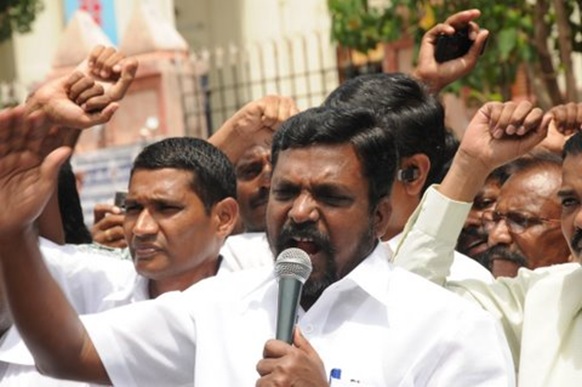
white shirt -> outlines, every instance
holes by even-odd
[[[231,236],[227,238],[220,252],[223,257],[223,262],[227,271],[238,271],[244,269],[266,266],[272,266],[274,262],[274,258],[269,246],[268,241],[264,232],[254,232],[252,233],[244,233]]]
[[[148,279],[137,273],[132,261],[115,258],[110,252],[92,249],[81,249],[74,245],[58,245],[41,237],[40,242],[41,252],[50,271],[75,309],[80,314],[96,313],[120,306],[149,299],[148,286]],[[0,339],[0,387],[41,386],[74,386],[90,386],[84,383],[65,381],[42,376],[36,369],[33,358],[14,326]],[[252,266],[251,261],[228,260],[223,258],[219,267],[219,273],[229,272],[244,269],[246,264]],[[250,238],[239,238],[243,240],[251,240],[257,237],[251,235]],[[238,246],[243,249],[249,246]]]
[[[78,313],[90,313],[102,311],[128,302],[120,302],[118,294],[127,293],[127,289],[133,289],[139,278],[131,261],[115,259],[108,254],[102,254],[97,251],[91,252],[78,250],[72,245],[61,246],[41,238],[40,243],[41,251],[51,273],[63,290],[66,296]],[[50,378],[42,375],[36,370],[32,356],[25,345],[15,327],[11,327],[1,340],[0,347],[0,386],[4,387],[41,386],[49,387],[54,386],[90,386],[85,383],[73,382]],[[143,298],[140,292],[134,291],[138,298]]]
[[[224,258],[224,263],[228,271],[237,271],[243,269],[254,267],[269,266],[273,265],[274,259],[264,232],[257,232],[255,233],[246,233],[240,234],[227,238],[221,252]],[[447,280],[455,280],[476,279],[484,282],[491,283],[494,279],[490,271],[473,259],[456,251],[453,251],[454,257]],[[395,251],[402,237],[402,233],[383,243],[387,245],[391,251]]]
[[[327,372],[334,368],[342,369],[343,380],[360,380],[359,386],[512,386],[514,375],[508,347],[499,327],[489,315],[458,297],[408,272],[392,266],[386,258],[389,254],[380,243],[372,254],[346,276],[326,289],[317,302],[306,312],[300,310],[298,325],[324,362]],[[258,378],[255,368],[261,357],[265,342],[275,336],[277,293],[277,284],[272,268],[266,267],[228,274],[204,280],[184,292],[167,293],[156,299],[110,310],[102,314],[83,317],[86,327],[113,383],[120,386],[253,386]]]
[[[491,272],[475,260],[463,254],[453,250],[453,260],[447,280],[450,281],[454,281],[470,279],[474,279],[489,283],[493,282],[494,278]],[[399,244],[404,234],[400,233],[386,242],[390,247],[392,251],[396,251]],[[394,264],[398,265],[398,261]]]
[[[451,253],[462,226],[471,207],[471,203],[452,201],[430,186],[406,227],[407,231],[400,245],[395,261],[400,265],[427,278],[472,301],[488,311],[501,322],[513,354],[518,373],[518,385],[525,387],[582,387],[582,269],[579,263],[566,263],[531,270],[520,268],[515,278],[499,277],[492,284],[479,281],[450,281],[446,279],[451,262]],[[441,227],[444,222],[449,227]]]

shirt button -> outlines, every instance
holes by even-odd
[[[313,332],[314,330],[314,326],[312,324],[308,324],[303,327],[302,326],[302,331],[305,333],[309,334]]]

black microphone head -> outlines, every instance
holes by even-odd
[[[312,264],[308,254],[304,251],[298,248],[288,248],[281,252],[278,256],[275,263],[275,271],[277,278],[288,277],[294,278],[303,283],[307,280],[311,273],[312,269]]]

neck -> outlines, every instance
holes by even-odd
[[[195,268],[185,272],[170,276],[158,279],[150,279],[148,286],[149,295],[151,299],[153,299],[164,293],[172,291],[183,291],[198,282],[202,280],[216,275],[222,258],[220,256],[214,259],[207,260]]]

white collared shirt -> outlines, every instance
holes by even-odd
[[[486,313],[454,295],[404,270],[392,266],[386,258],[389,253],[380,243],[373,253],[344,278],[327,288],[316,303],[308,311],[299,313],[298,325],[324,362],[327,372],[334,368],[341,368],[344,381],[357,380],[361,386],[512,386],[514,374],[507,344],[496,322]],[[154,300],[138,303],[83,318],[89,333],[114,384],[122,386],[253,386],[258,377],[255,367],[261,357],[265,342],[275,336],[277,293],[277,283],[271,267],[248,270],[207,279],[182,293],[174,292],[163,295]]]
[[[81,251],[73,245],[58,245],[41,238],[40,243],[41,251],[51,273],[62,289],[64,293],[78,313],[90,313],[103,311],[115,306],[128,303],[120,300],[119,294],[130,293],[139,296],[140,292],[134,289],[139,278],[131,261],[117,259],[96,250],[90,251]],[[0,386],[5,387],[41,386],[46,387],[73,387],[90,386],[87,384],[50,378],[42,375],[36,370],[32,356],[24,343],[15,327],[11,327],[0,340],[0,368],[4,370],[0,377]]]

